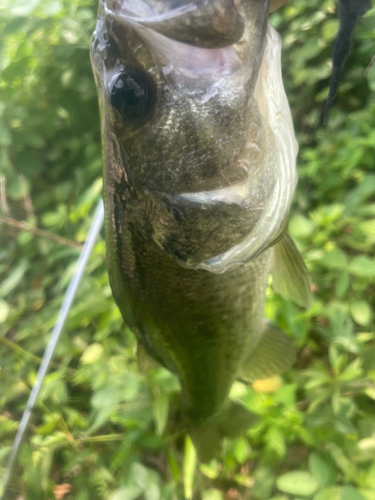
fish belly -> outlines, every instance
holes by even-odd
[[[201,421],[218,415],[226,408],[230,389],[238,374],[242,363],[257,345],[262,334],[264,301],[273,250],[269,249],[247,264],[231,268],[222,274],[215,274],[202,270],[192,270],[183,267],[166,254],[151,240],[147,240],[140,234],[135,225],[122,220],[120,230],[116,229],[112,213],[107,211],[107,252],[110,281],[115,300],[127,324],[134,332],[138,340],[150,355],[178,376],[181,384],[185,414],[190,420]]]

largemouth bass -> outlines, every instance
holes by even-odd
[[[295,168],[297,149],[291,117],[281,78],[279,36],[268,23],[269,2],[264,0],[191,0],[102,0],[92,44],[92,61],[98,89],[103,136],[107,255],[110,282],[115,300],[126,323],[136,335],[140,349],[179,377],[186,424],[202,462],[209,460],[219,451],[222,436],[236,436],[254,420],[246,409],[228,400],[231,386],[238,379],[249,382],[283,372],[294,362],[295,352],[292,341],[282,332],[263,319],[265,294],[271,267],[276,291],[306,308],[311,300],[308,273],[294,244],[286,233],[289,210],[296,182]]]

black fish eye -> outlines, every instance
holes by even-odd
[[[110,99],[112,105],[126,122],[135,122],[144,119],[150,112],[152,108],[153,93],[149,77],[139,70],[131,68],[126,68],[117,78],[112,87]]]

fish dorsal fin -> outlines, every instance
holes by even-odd
[[[256,347],[242,365],[239,375],[240,380],[251,383],[257,380],[265,379],[284,372],[292,365],[295,360],[296,354],[295,348],[290,338],[283,332],[274,326],[265,321],[264,324],[264,333]]]
[[[310,276],[305,264],[295,244],[287,233],[274,247],[274,252],[272,268],[273,283],[273,287],[276,292],[281,295],[284,299],[292,301],[299,306],[304,308],[309,309],[312,303],[312,296],[310,288]]]

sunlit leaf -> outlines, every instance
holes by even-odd
[[[102,345],[97,343],[93,343],[85,350],[81,357],[81,363],[86,364],[91,364],[95,362],[99,359],[100,359],[102,355],[104,350]]]
[[[299,495],[306,497],[311,496],[318,488],[318,484],[312,475],[307,472],[303,471],[293,471],[284,474],[280,476],[276,479],[276,484],[278,489],[282,491],[290,494]]]
[[[184,493],[185,499],[190,500],[193,498],[194,476],[196,464],[196,452],[192,442],[188,435],[185,438],[184,456],[183,465]]]
[[[375,264],[373,260],[366,256],[360,255],[361,256],[354,257],[351,261],[349,265],[349,272],[354,275],[360,277],[365,277],[371,278],[375,277]]]
[[[8,315],[9,311],[9,304],[5,301],[1,299],[0,300],[0,323],[4,323]]]
[[[142,490],[139,487],[135,486],[128,486],[120,488],[113,492],[109,498],[109,500],[133,500],[137,498],[140,494]]]
[[[5,297],[13,291],[20,283],[28,267],[28,263],[27,263],[26,259],[22,259],[15,268],[10,271],[7,277],[1,284],[0,293],[0,297]]]
[[[12,15],[19,16],[26,16],[30,14],[36,7],[39,3],[39,0],[15,0],[12,6],[10,11]]]
[[[358,324],[362,326],[368,325],[371,319],[372,315],[371,309],[369,305],[366,301],[358,301],[351,304],[350,308],[351,314],[354,320]]]

